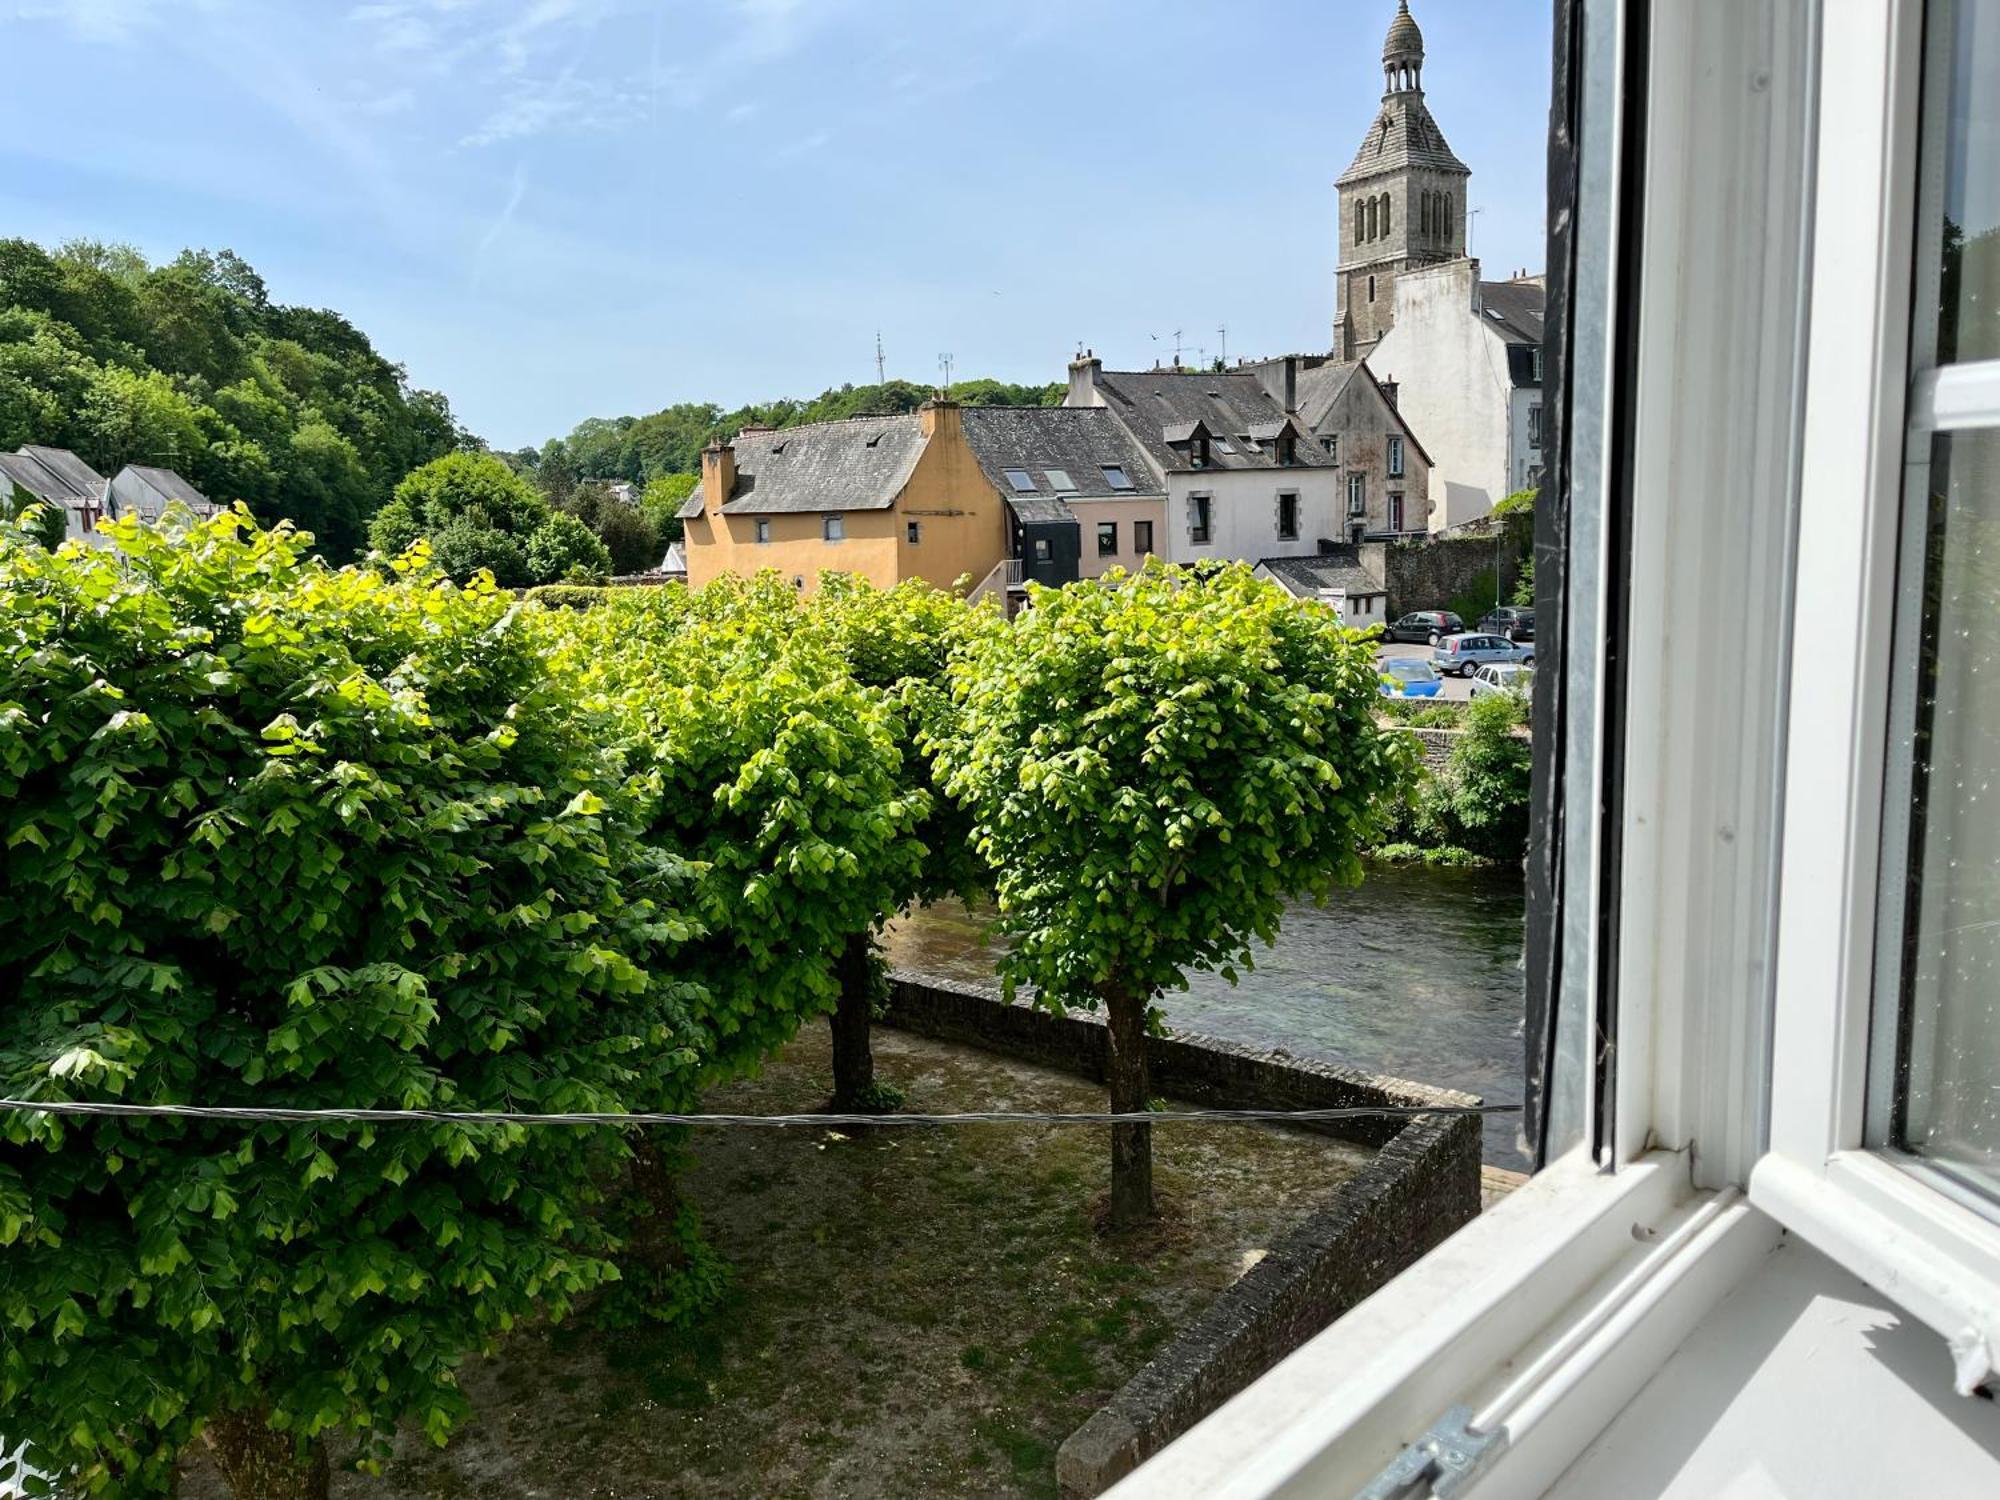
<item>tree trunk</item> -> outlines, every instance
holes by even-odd
[[[635,1145],[628,1170],[631,1189],[638,1200],[626,1242],[627,1279],[636,1286],[641,1279],[630,1274],[636,1270],[657,1283],[686,1268],[688,1258],[676,1232],[681,1205],[675,1156],[660,1146],[650,1135],[642,1135]]]
[[[310,1457],[302,1463],[297,1456],[293,1436],[270,1428],[265,1411],[255,1409],[223,1412],[210,1419],[202,1434],[236,1500],[328,1500],[330,1471],[324,1444],[316,1440],[310,1445]]]
[[[869,937],[866,933],[849,936],[837,960],[836,975],[841,988],[837,1007],[830,1019],[834,1080],[831,1108],[836,1113],[877,1112],[879,1105],[874,1092],[874,1065],[871,1036],[874,977]]]
[[[1147,1003],[1115,979],[1100,986],[1099,992],[1108,1012],[1107,1078],[1110,1107],[1113,1113],[1141,1112],[1148,1107],[1149,1092],[1145,1042]],[[1136,1228],[1153,1220],[1155,1209],[1152,1185],[1151,1125],[1147,1124],[1120,1124],[1112,1126],[1112,1168],[1107,1227],[1115,1231]]]

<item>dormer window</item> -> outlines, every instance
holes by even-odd
[[[1210,438],[1204,433],[1197,432],[1189,441],[1189,463],[1191,468],[1207,468],[1211,463]]]
[[[1290,466],[1296,464],[1296,440],[1293,434],[1288,431],[1279,435],[1275,444],[1277,462],[1282,466]]]

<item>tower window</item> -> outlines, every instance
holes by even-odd
[[[1386,236],[1393,232],[1393,207],[1390,195],[1384,194],[1381,199],[1382,217],[1382,233]]]

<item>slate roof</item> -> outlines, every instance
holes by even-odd
[[[1097,375],[1096,386],[1131,435],[1143,446],[1156,468],[1164,471],[1189,472],[1185,454],[1170,447],[1167,433],[1200,422],[1212,434],[1211,461],[1206,470],[1281,469],[1272,453],[1248,447],[1244,441],[1254,429],[1270,430],[1286,416],[1255,374],[1232,372],[1103,372]],[[1333,463],[1313,442],[1299,442],[1294,467],[1327,467]]]
[[[1021,408],[979,407],[960,410],[963,433],[987,478],[1021,516],[1020,495],[1004,475],[1009,468],[1026,470],[1041,494],[1093,498],[1140,498],[1162,494],[1161,488],[1144,453],[1110,410],[1086,407]],[[1101,472],[1105,466],[1121,467],[1133,484],[1131,489],[1115,489]],[[1073,487],[1059,490],[1049,471],[1061,470]],[[1072,519],[1065,506],[1062,519]]]
[[[1371,124],[1351,165],[1337,180],[1338,187],[1409,167],[1469,176],[1469,169],[1452,151],[1420,96],[1413,94],[1388,95],[1376,120]]]
[[[1299,418],[1315,433],[1321,433],[1336,403],[1357,374],[1381,387],[1363,360],[1347,361],[1327,360],[1311,367],[1298,369],[1295,391]],[[1434,461],[1404,415],[1383,392],[1383,399],[1406,440],[1412,444],[1428,466]]]
[[[925,444],[918,413],[884,415],[740,433],[733,444],[737,483],[721,510],[730,515],[889,509],[906,485]],[[679,514],[685,519],[701,515],[701,495],[691,495]]]
[[[35,498],[49,504],[68,507],[82,498],[57,475],[25,453],[0,454],[0,476]]]
[[[1383,582],[1360,564],[1353,548],[1340,548],[1331,553],[1311,556],[1266,558],[1257,564],[1296,597],[1316,598],[1322,589],[1341,588],[1351,597],[1358,595],[1380,595],[1386,592]]]
[[[1479,285],[1480,302],[1487,322],[1509,343],[1542,344],[1544,335],[1545,290],[1543,286],[1524,281],[1488,282],[1483,280]]]
[[[1023,525],[1076,523],[1076,516],[1065,500],[1049,496],[1011,495],[1006,497],[1007,504]]]
[[[120,474],[131,473],[157,492],[164,495],[171,501],[179,501],[195,511],[212,511],[216,508],[211,501],[175,471],[153,466],[129,465]]]
[[[76,496],[94,501],[102,498],[107,480],[70,450],[43,445],[23,445],[18,453],[37,463],[65,485]]]

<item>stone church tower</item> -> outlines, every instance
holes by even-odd
[[[1410,13],[1408,0],[1401,0],[1384,43],[1385,92],[1378,118],[1372,123],[1350,167],[1339,178],[1339,241],[1334,352],[1342,360],[1365,357],[1394,322],[1396,277],[1402,271],[1464,256],[1468,168],[1453,154],[1425,104],[1421,81],[1424,52],[1422,33]]]

